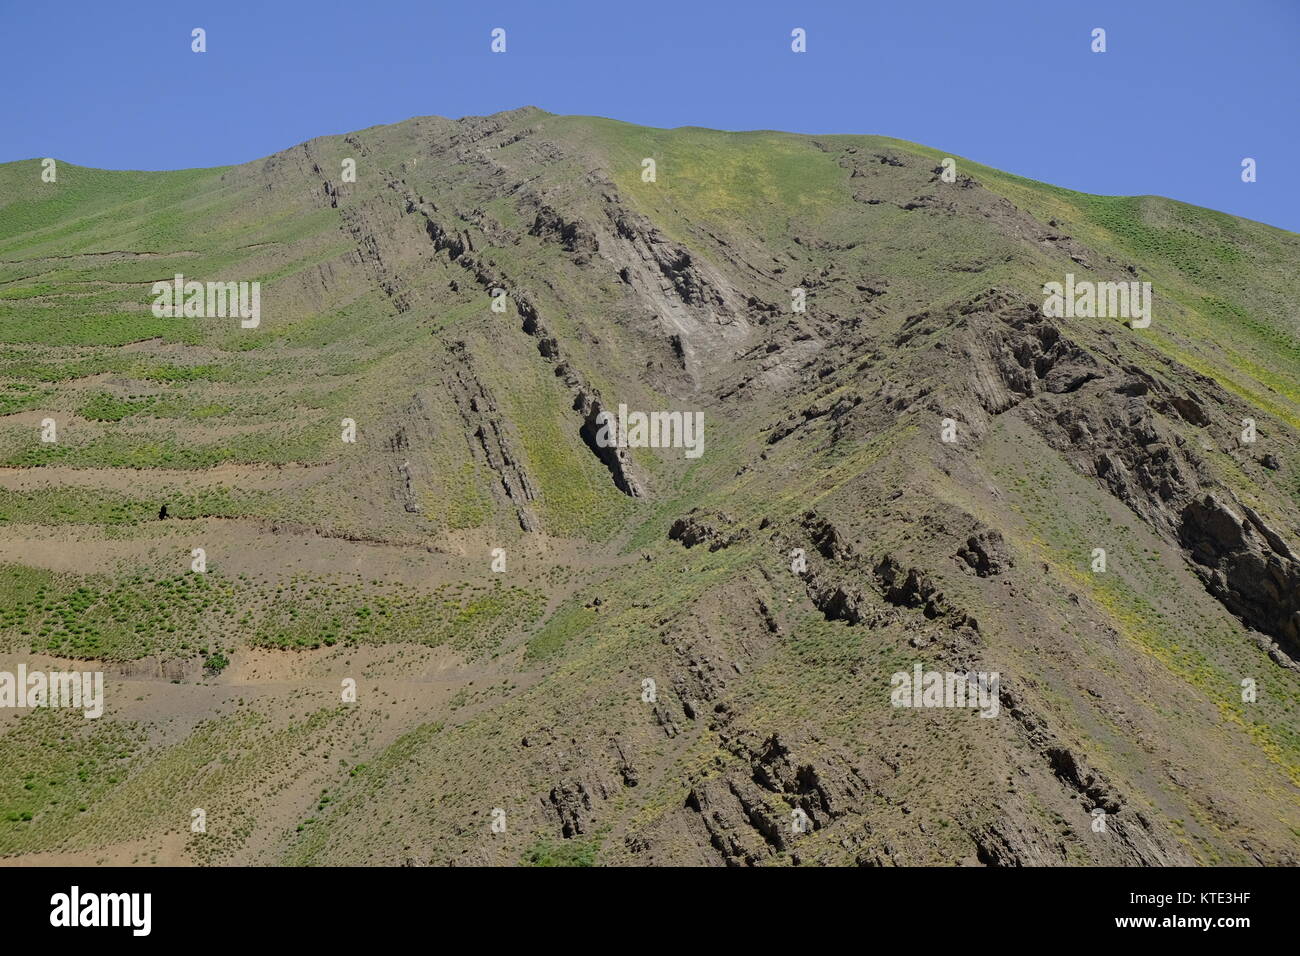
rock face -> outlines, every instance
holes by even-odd
[[[445,378],[461,418],[463,431],[472,436],[487,467],[499,478],[499,487],[494,489],[515,510],[521,530],[533,533],[541,528],[531,504],[538,498],[538,492],[524,465],[509,427],[484,383],[474,370],[473,361],[462,342],[455,342],[448,351],[450,360]]]
[[[773,854],[788,851],[802,835],[830,825],[834,820],[861,809],[871,786],[861,770],[840,754],[812,760],[797,757],[779,735],[772,735],[757,745],[747,740],[734,740],[729,747],[740,762],[735,770],[696,785],[687,796],[684,809],[698,816],[694,824],[707,832],[710,845],[726,865],[758,865]],[[769,798],[780,797],[784,807],[776,810]]]
[[[744,300],[717,268],[696,259],[689,250],[668,238],[645,217],[631,210],[615,193],[610,182],[605,184],[603,220],[593,220],[592,227],[598,236],[601,254],[646,312],[657,317],[665,335],[672,336],[688,372],[696,379],[717,364],[713,352],[743,338],[749,329]]]
[[[985,411],[995,415],[1004,412],[1022,400],[1043,392],[1062,394],[1074,392],[1088,382],[1101,376],[1095,359],[1076,344],[1063,337],[1059,329],[1031,307],[1007,300],[994,321],[972,311],[970,357],[972,387]],[[986,308],[996,303],[978,300],[970,305]]]
[[[691,513],[676,520],[670,528],[668,536],[671,540],[679,541],[684,547],[690,548],[707,542],[709,551],[717,551],[743,540],[749,536],[749,529],[735,527],[735,519],[723,512],[702,513],[694,508]]]
[[[1204,459],[1179,432],[1175,422],[1203,430],[1215,421],[1209,405],[1227,401],[1214,383],[1197,380],[1209,398],[1194,389],[1177,387],[1135,364],[1093,357],[1015,296],[992,290],[949,312],[971,346],[965,350],[973,371],[968,385],[981,410],[996,418],[1018,407],[1041,435],[1163,536],[1184,548],[1188,561],[1211,594],[1249,626],[1276,639],[1293,659],[1300,651],[1300,566],[1282,536],[1214,479]],[[957,555],[983,577],[993,573],[997,561],[983,556],[984,544],[971,538]],[[915,316],[902,340],[908,342],[919,326]],[[991,308],[997,321],[985,315]]]
[[[980,577],[996,576],[1015,564],[1008,554],[1001,534],[994,530],[985,530],[967,538],[964,544],[958,549],[956,556]]]
[[[1300,564],[1284,541],[1251,509],[1243,507],[1244,515],[1239,515],[1212,494],[1206,494],[1186,505],[1182,512],[1181,539],[1196,564],[1196,571],[1212,594],[1251,626],[1278,639],[1284,649],[1293,659],[1300,658]]]

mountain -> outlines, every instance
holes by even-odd
[[[1300,235],[1157,197],[1099,197],[1032,182],[923,146],[872,136],[655,129],[526,109],[456,121],[430,117],[314,140],[244,166],[169,172],[109,172],[35,160],[0,167],[0,670],[104,671],[104,716],[89,720],[74,708],[0,709],[0,852],[8,861],[231,864],[844,865],[1297,864],[1300,855]],[[177,275],[192,314],[169,314]]]

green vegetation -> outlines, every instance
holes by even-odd
[[[562,843],[541,840],[524,853],[523,862],[530,866],[543,867],[588,867],[594,865],[600,844],[598,840],[588,841],[580,841],[576,840]]]
[[[290,649],[404,641],[434,646],[446,642],[468,654],[488,653],[510,630],[536,620],[546,602],[538,592],[518,587],[465,585],[445,585],[428,594],[397,586],[381,589],[340,582],[296,581],[280,587],[229,579],[216,572],[176,574],[168,577],[137,575],[114,581],[102,576],[80,577],[50,574],[15,565],[0,565],[0,645],[77,657],[132,659],[155,653],[196,653],[208,640],[234,630],[249,644]]]

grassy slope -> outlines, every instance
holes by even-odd
[[[39,183],[36,163],[0,166],[0,413],[0,465],[196,470],[219,464],[346,463],[335,425],[346,414],[368,424],[388,416],[406,398],[387,389],[454,339],[466,339],[518,436],[530,472],[542,489],[540,516],[551,534],[603,540],[625,529],[629,548],[653,548],[656,561],[635,574],[594,580],[540,621],[543,602],[532,584],[501,597],[457,596],[476,625],[450,627],[461,646],[493,648],[492,620],[537,624],[526,641],[525,663],[546,668],[542,685],[445,728],[440,721],[416,727],[339,781],[337,798],[310,810],[311,824],[288,841],[287,860],[308,862],[350,858],[392,824],[418,842],[465,831],[484,795],[449,768],[509,766],[520,726],[561,725],[575,714],[599,713],[606,732],[644,721],[623,685],[664,667],[657,608],[688,615],[765,560],[753,545],[704,556],[661,543],[670,520],[695,505],[723,507],[743,520],[797,511],[834,495],[909,440],[907,433],[885,434],[849,454],[815,455],[773,471],[735,474],[755,454],[758,414],[711,438],[711,454],[690,470],[665,470],[658,500],[633,504],[618,494],[569,428],[565,394],[533,354],[466,295],[442,300],[425,316],[394,316],[390,302],[356,281],[315,291],[316,268],[341,264],[352,245],[338,210],[313,207],[291,191],[261,191],[235,169],[116,174],[61,165],[58,189]],[[1295,430],[1300,421],[1298,236],[1160,198],[1094,198],[960,161],[960,170],[1042,220],[1057,219],[1085,246],[1139,263],[1161,303],[1148,342],[1258,407],[1263,428]],[[376,632],[356,623],[360,608],[392,602],[383,641],[441,642],[446,595],[377,596],[375,590],[339,591],[332,579],[295,585],[329,590],[301,602],[265,582],[238,585],[216,573],[194,598],[186,578],[107,572],[100,578],[5,567],[1,630],[10,649],[130,657],[194,653],[213,614],[243,614],[240,627],[211,634],[226,643],[280,646],[363,642]],[[541,131],[599,158],[624,195],[668,236],[707,257],[707,231],[784,253],[798,234],[846,244],[862,238],[863,209],[846,200],[845,171],[809,138],[777,133],[652,130],[586,117],[546,117]],[[789,643],[753,677],[745,693],[757,729],[836,717],[833,732],[852,740],[890,716],[871,703],[868,684],[845,679],[846,662],[890,656],[862,644],[866,635],[805,612],[794,617]],[[975,276],[948,268],[977,249],[1017,251],[975,222],[917,235],[914,220],[893,208],[873,208],[869,242],[842,252],[841,267],[890,276],[899,300],[928,306],[1003,281],[1037,296],[1042,274],[1023,259]],[[1212,629],[1173,639],[1161,608],[1176,600],[1155,575],[1122,576],[1089,597],[1119,630],[1192,687],[1247,667]],[[262,279],[268,318],[255,341],[219,324],[152,318],[148,283],[175,273]],[[0,522],[81,527],[94,532],[147,521],[158,496],[154,489],[78,490],[56,485],[0,498]],[[509,530],[513,516],[494,505],[485,475],[460,443],[439,442],[423,520],[430,538],[454,529]],[[74,797],[45,805],[29,789],[0,801],[5,850],[41,849],[66,842],[68,799],[104,819],[130,795],[95,771]],[[1069,569],[1084,533],[1053,521],[1063,475],[1044,473],[1035,490],[995,460],[988,466],[1014,489],[1027,552],[1051,556],[1062,579],[1092,587]],[[347,499],[331,489],[294,493],[223,491],[173,499],[193,515],[299,517],[357,527]],[[214,734],[198,734],[178,750],[141,758],[117,741],[86,740],[82,767],[98,767],[117,746],[128,788],[170,781],[189,751],[231,752]],[[1294,780],[1296,771],[1295,688],[1289,684],[1243,732]],[[558,262],[527,248],[496,250],[499,262],[532,279],[566,343],[585,318],[563,308],[567,290],[546,291],[541,277],[567,275]],[[686,768],[727,759],[705,735],[655,755]],[[508,845],[515,857],[551,861],[542,821],[532,817]],[[820,137],[837,147],[896,151],[937,161],[937,150],[875,137]],[[671,775],[638,806],[622,808],[648,822],[682,800]],[[507,782],[520,805],[552,781],[532,766]],[[35,441],[36,422],[47,414],[59,420],[66,438],[54,447]],[[410,134],[398,128],[373,134],[394,158]],[[229,795],[241,784],[238,767],[204,785]],[[349,147],[333,138],[316,144],[326,167]],[[401,780],[428,777],[412,815]],[[640,182],[640,160],[656,158],[658,184]],[[592,376],[627,381],[629,365],[611,372],[592,361]],[[448,435],[457,424],[439,408],[435,430]],[[1238,708],[1222,701],[1226,721],[1241,724]],[[130,728],[106,722],[105,740]],[[509,226],[509,205],[489,205]],[[612,612],[587,607],[598,593]],[[33,748],[16,765],[39,765]],[[178,806],[195,797],[180,783]],[[1265,775],[1251,785],[1279,787]]]

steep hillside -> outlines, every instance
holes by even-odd
[[[1300,235],[1155,197],[1095,197],[1013,177],[928,148],[885,138],[651,129],[527,108],[484,118],[426,118],[312,141],[241,167],[158,173],[97,171],[59,162],[56,182],[42,182],[40,161],[0,165],[0,669],[104,669],[105,715],[0,709],[0,859],[36,861],[304,864],[1300,864]],[[159,316],[153,284],[188,281],[261,283],[255,327],[234,316]],[[1046,283],[1150,282],[1150,324],[1046,308]],[[894,707],[891,679],[921,670],[999,675],[990,707]],[[702,447],[612,447],[602,441],[618,409],[703,416]]]

